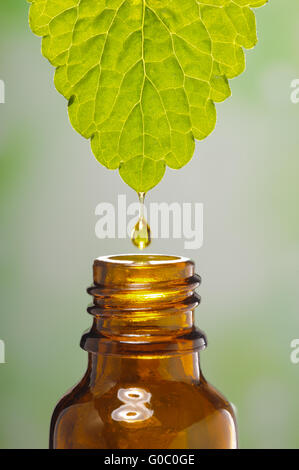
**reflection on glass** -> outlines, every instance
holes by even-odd
[[[153,410],[151,410],[145,406],[146,403],[150,403],[151,393],[147,392],[140,388],[130,388],[124,389],[122,388],[118,390],[117,398],[125,404],[116,409],[112,412],[111,416],[113,420],[118,421],[133,422],[146,420],[152,417],[153,413]]]

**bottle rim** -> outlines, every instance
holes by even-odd
[[[158,285],[158,283],[173,282],[189,282],[190,278],[194,276],[195,265],[193,261],[185,257],[162,254],[113,254],[115,255],[102,256],[96,259],[93,266],[94,280],[95,285],[107,286],[116,288],[121,290],[127,286],[130,290],[136,286],[149,288]]]
[[[155,253],[143,254],[130,253],[128,254],[124,254],[110,255],[98,257],[95,261],[98,262],[103,262],[109,264],[109,263],[129,266],[130,265],[155,265],[176,264],[181,263],[192,262],[189,258],[181,256],[160,254]]]

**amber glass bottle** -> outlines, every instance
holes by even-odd
[[[94,263],[94,285],[87,290],[93,297],[93,305],[87,309],[94,317],[92,329],[82,337],[81,346],[89,353],[88,368],[81,382],[60,400],[53,414],[50,437],[50,448],[69,449],[199,449],[236,448],[237,444],[235,417],[230,404],[203,377],[199,362],[199,353],[206,345],[205,335],[194,324],[194,309],[199,303],[199,298],[195,292],[200,283],[200,278],[194,272],[194,263],[186,258],[156,255],[123,255],[98,258]]]

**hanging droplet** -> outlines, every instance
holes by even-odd
[[[148,246],[151,242],[150,232],[150,228],[147,223],[144,217],[143,217],[138,220],[138,221],[133,230],[132,234],[131,239],[134,245],[141,250],[142,250]]]
[[[138,193],[140,205],[139,212],[139,218],[132,232],[131,237],[132,242],[138,249],[142,250],[148,246],[151,242],[151,237],[150,228],[144,216],[144,203],[145,193]]]

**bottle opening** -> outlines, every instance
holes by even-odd
[[[94,281],[96,285],[129,285],[144,284],[156,284],[160,282],[168,282],[185,281],[194,275],[194,265],[193,261],[185,257],[157,254],[120,254],[116,255],[105,256],[97,258],[94,263]]]
[[[127,264],[131,265],[132,264],[152,264],[152,265],[184,262],[188,261],[188,258],[176,256],[155,254],[122,254],[120,255],[116,255],[99,257],[97,260],[109,263],[110,262],[114,263]]]

